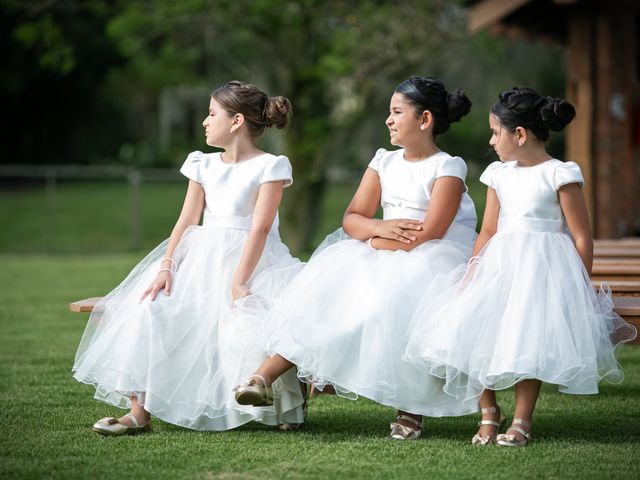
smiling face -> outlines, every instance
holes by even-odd
[[[209,109],[209,113],[202,123],[204,128],[207,145],[217,147],[224,147],[227,143],[230,137],[230,133],[233,123],[234,115],[224,110],[220,104],[212,97],[210,101]]]
[[[403,147],[417,143],[424,132],[420,129],[423,124],[423,120],[422,116],[418,115],[415,107],[407,99],[402,93],[395,92],[391,98],[389,109],[390,113],[385,123],[389,129],[390,135],[390,143],[393,145]]]
[[[489,114],[489,122],[491,133],[491,137],[489,141],[490,145],[496,152],[501,161],[508,161],[515,160],[515,155],[519,145],[519,136],[517,132],[511,132],[501,124],[498,117],[492,113]]]

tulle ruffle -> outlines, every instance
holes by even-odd
[[[279,354],[296,364],[299,378],[307,382],[313,382],[321,388],[328,384],[333,385],[339,395],[352,399],[361,395],[385,405],[414,413],[432,416],[456,416],[478,411],[476,402],[456,401],[442,391],[444,383],[438,378],[425,376],[419,368],[401,360],[409,335],[408,326],[425,288],[440,275],[467,261],[474,232],[463,226],[458,237],[452,234],[445,240],[427,242],[408,252],[375,250],[360,241],[353,240],[340,230],[329,236],[316,251],[306,266],[277,301],[269,315],[269,323],[277,330],[270,336],[269,353]]]
[[[94,385],[96,398],[118,407],[129,408],[131,396],[140,399],[150,413],[168,422],[197,430],[227,430],[253,420],[268,424],[303,422],[302,397],[295,372],[288,372],[274,384],[275,407],[263,408],[238,405],[231,390],[254,371],[266,357],[265,347],[268,331],[264,323],[267,312],[274,300],[302,267],[276,235],[270,233],[260,261],[248,286],[253,294],[232,304],[230,284],[247,236],[247,230],[215,226],[194,226],[186,231],[173,256],[179,266],[170,296],[160,293],[155,301],[145,300],[139,304],[140,296],[156,276],[167,242],[161,244],[136,266],[122,283],[97,304],[90,318],[78,350],[73,370],[77,381]]]
[[[624,375],[614,356],[617,346],[634,338],[636,329],[613,312],[613,303],[606,285],[596,293],[591,286],[589,277],[568,234],[520,229],[507,229],[497,232],[471,267],[460,266],[431,286],[424,297],[412,326],[412,335],[403,358],[444,380],[444,391],[458,399],[469,400],[478,397],[484,389],[500,390],[526,379],[536,379],[557,385],[562,393],[589,394],[598,393],[598,382],[604,380],[614,383],[622,381]]]

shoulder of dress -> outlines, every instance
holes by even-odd
[[[378,159],[379,160],[388,156],[396,151],[389,151],[384,148],[378,148],[375,153],[374,155],[374,159]]]
[[[206,154],[201,151],[194,151],[190,153],[189,153],[186,159],[192,162],[198,162],[202,161],[206,158],[207,154]]]
[[[496,161],[495,161],[490,164],[485,168],[484,172],[495,172],[497,171],[506,169],[514,166],[517,162],[504,162],[500,160]]]
[[[580,167],[576,162],[572,161],[568,161],[564,162],[560,160],[556,159],[553,159],[553,167],[558,168],[570,170],[580,170]]]
[[[442,163],[450,163],[465,164],[466,166],[466,163],[462,157],[458,156],[454,156],[446,152],[442,151],[437,154],[437,159],[436,157],[437,162]]]

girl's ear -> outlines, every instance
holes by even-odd
[[[528,138],[528,133],[526,129],[522,127],[516,127],[516,129],[514,133],[516,134],[516,139],[519,147],[520,147],[524,146]]]
[[[237,113],[233,116],[230,130],[230,134],[236,131],[245,123],[245,119],[244,115],[240,113]]]
[[[434,121],[433,116],[429,110],[425,110],[421,115],[421,119],[420,130],[426,130],[432,127]]]

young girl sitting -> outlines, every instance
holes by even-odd
[[[169,239],[152,251],[119,286],[96,305],[79,347],[73,369],[76,380],[96,386],[95,398],[131,411],[120,419],[104,418],[93,425],[94,432],[106,435],[123,435],[149,430],[151,414],[168,422],[197,430],[227,430],[253,420],[272,425],[303,422],[302,397],[295,373],[282,377],[274,408],[243,407],[235,402],[230,390],[266,358],[263,320],[273,300],[303,265],[289,253],[279,236],[277,212],[284,188],[292,183],[291,166],[287,158],[260,151],[253,142],[267,127],[285,127],[291,107],[285,97],[269,97],[255,86],[233,81],[215,90],[211,97],[208,114],[203,123],[207,145],[223,148],[223,153],[191,153],[180,170],[190,182],[182,211]]]
[[[445,391],[462,400],[478,398],[483,413],[479,431],[471,441],[477,445],[523,446],[531,439],[532,416],[542,382],[554,383],[563,393],[596,394],[598,380],[622,381],[622,374],[614,355],[614,344],[634,338],[636,330],[613,313],[611,299],[602,291],[596,295],[589,278],[593,247],[586,206],[581,189],[583,177],[577,164],[552,158],[544,148],[550,130],[561,131],[575,116],[574,108],[564,100],[542,96],[528,88],[514,88],[500,94],[490,113],[491,144],[501,160],[490,164],[479,179],[488,186],[486,208],[481,231],[468,266],[451,273],[454,285],[438,296],[428,291],[415,321],[416,325],[404,358],[427,366],[430,373],[445,379]],[[515,384],[516,406],[512,423],[505,434],[496,435],[506,416],[496,403],[495,390],[507,388]]]
[[[236,398],[240,404],[262,405],[271,403],[271,383],[295,364],[300,378],[318,386],[333,385],[339,394],[351,398],[361,395],[399,410],[397,420],[391,424],[391,439],[416,439],[422,435],[421,415],[437,416],[466,414],[477,410],[477,403],[456,401],[444,393],[439,378],[424,378],[419,369],[401,360],[407,342],[408,326],[423,291],[435,277],[467,262],[475,236],[476,214],[464,182],[467,169],[463,160],[439,150],[434,140],[469,111],[471,104],[462,91],[448,92],[439,80],[415,76],[401,83],[391,98],[389,115],[386,121],[392,144],[402,148],[392,151],[378,150],[365,173],[359,187],[344,216],[343,228],[324,242],[275,305],[267,320],[276,327],[269,349],[276,355],[264,363],[248,381],[237,389]],[[373,218],[381,203],[383,210],[383,220]]]

